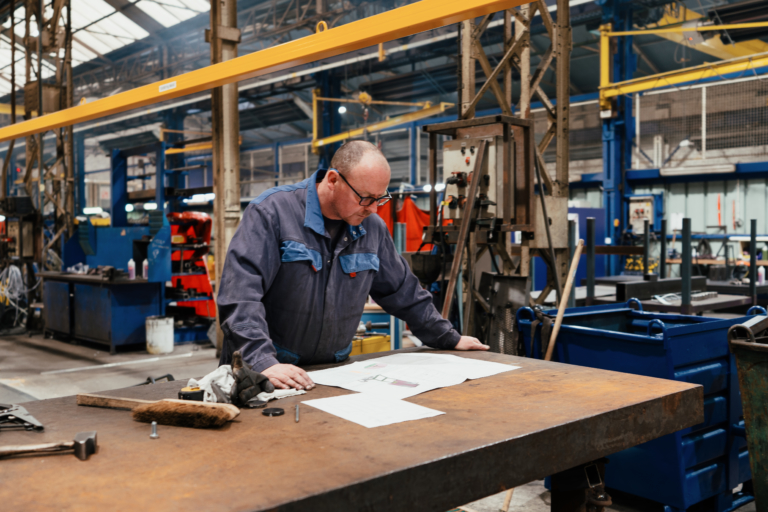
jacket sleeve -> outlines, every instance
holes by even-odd
[[[371,289],[371,297],[388,313],[405,321],[416,336],[427,346],[440,349],[454,349],[460,338],[460,334],[453,329],[449,321],[442,318],[433,303],[431,294],[423,289],[418,279],[411,271],[406,261],[397,252],[393,242],[385,228],[379,248],[380,267]]]
[[[239,226],[230,244],[222,272],[217,302],[224,339],[220,364],[231,364],[233,352],[240,350],[246,363],[252,366],[253,370],[259,372],[278,363],[267,325],[265,308],[262,299],[271,286],[280,266],[279,235],[277,223],[272,221],[270,213],[253,204],[246,208]]]

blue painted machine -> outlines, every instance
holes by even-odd
[[[676,380],[703,385],[705,421],[695,426],[611,455],[606,470],[606,486],[665,504],[665,511],[682,511],[709,498],[710,510],[721,512],[732,510],[753,499],[745,494],[733,494],[732,490],[751,478],[746,442],[743,436],[744,423],[735,363],[728,349],[727,332],[729,327],[743,322],[745,318],[723,319],[643,312],[640,303],[633,299],[626,303],[566,309],[553,360],[565,363],[652,377]],[[520,308],[517,315],[519,328],[525,344],[526,356],[541,358],[541,322],[530,308]],[[557,310],[548,310],[545,315],[555,315]],[[533,322],[538,323],[532,336]]]

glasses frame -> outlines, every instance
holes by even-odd
[[[356,195],[360,198],[359,205],[362,206],[367,207],[372,205],[378,201],[377,207],[382,207],[393,198],[389,192],[384,196],[379,197],[367,196],[363,196],[358,192],[354,188],[342,174],[336,169],[330,169],[328,170],[336,172]],[[369,201],[366,205],[363,203]]]

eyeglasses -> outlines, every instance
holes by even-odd
[[[338,170],[334,169],[328,169],[335,171],[344,181],[356,195],[360,198],[359,205],[366,207],[371,205],[378,201],[378,207],[384,206],[392,197],[388,192],[385,196],[379,197],[370,197],[372,196],[364,197],[354,189],[348,181]]]

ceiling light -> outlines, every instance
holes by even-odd
[[[443,183],[439,183],[435,185],[435,191],[440,192],[442,192],[444,189],[445,191],[445,184]]]
[[[85,207],[87,208],[83,208],[83,213],[86,215],[92,215],[96,214],[103,213],[103,209],[100,207]]]
[[[143,205],[144,210],[149,211],[158,209],[157,208],[157,204],[153,202],[148,202]]]
[[[427,184],[423,186],[423,191],[426,192],[431,192],[432,188],[431,184]]]
[[[342,114],[346,113],[347,110],[345,106],[343,105],[339,107],[338,110],[339,113]]]
[[[133,204],[128,203],[128,204],[125,205],[125,211],[130,213],[131,212],[135,211],[133,210],[135,209]]]

